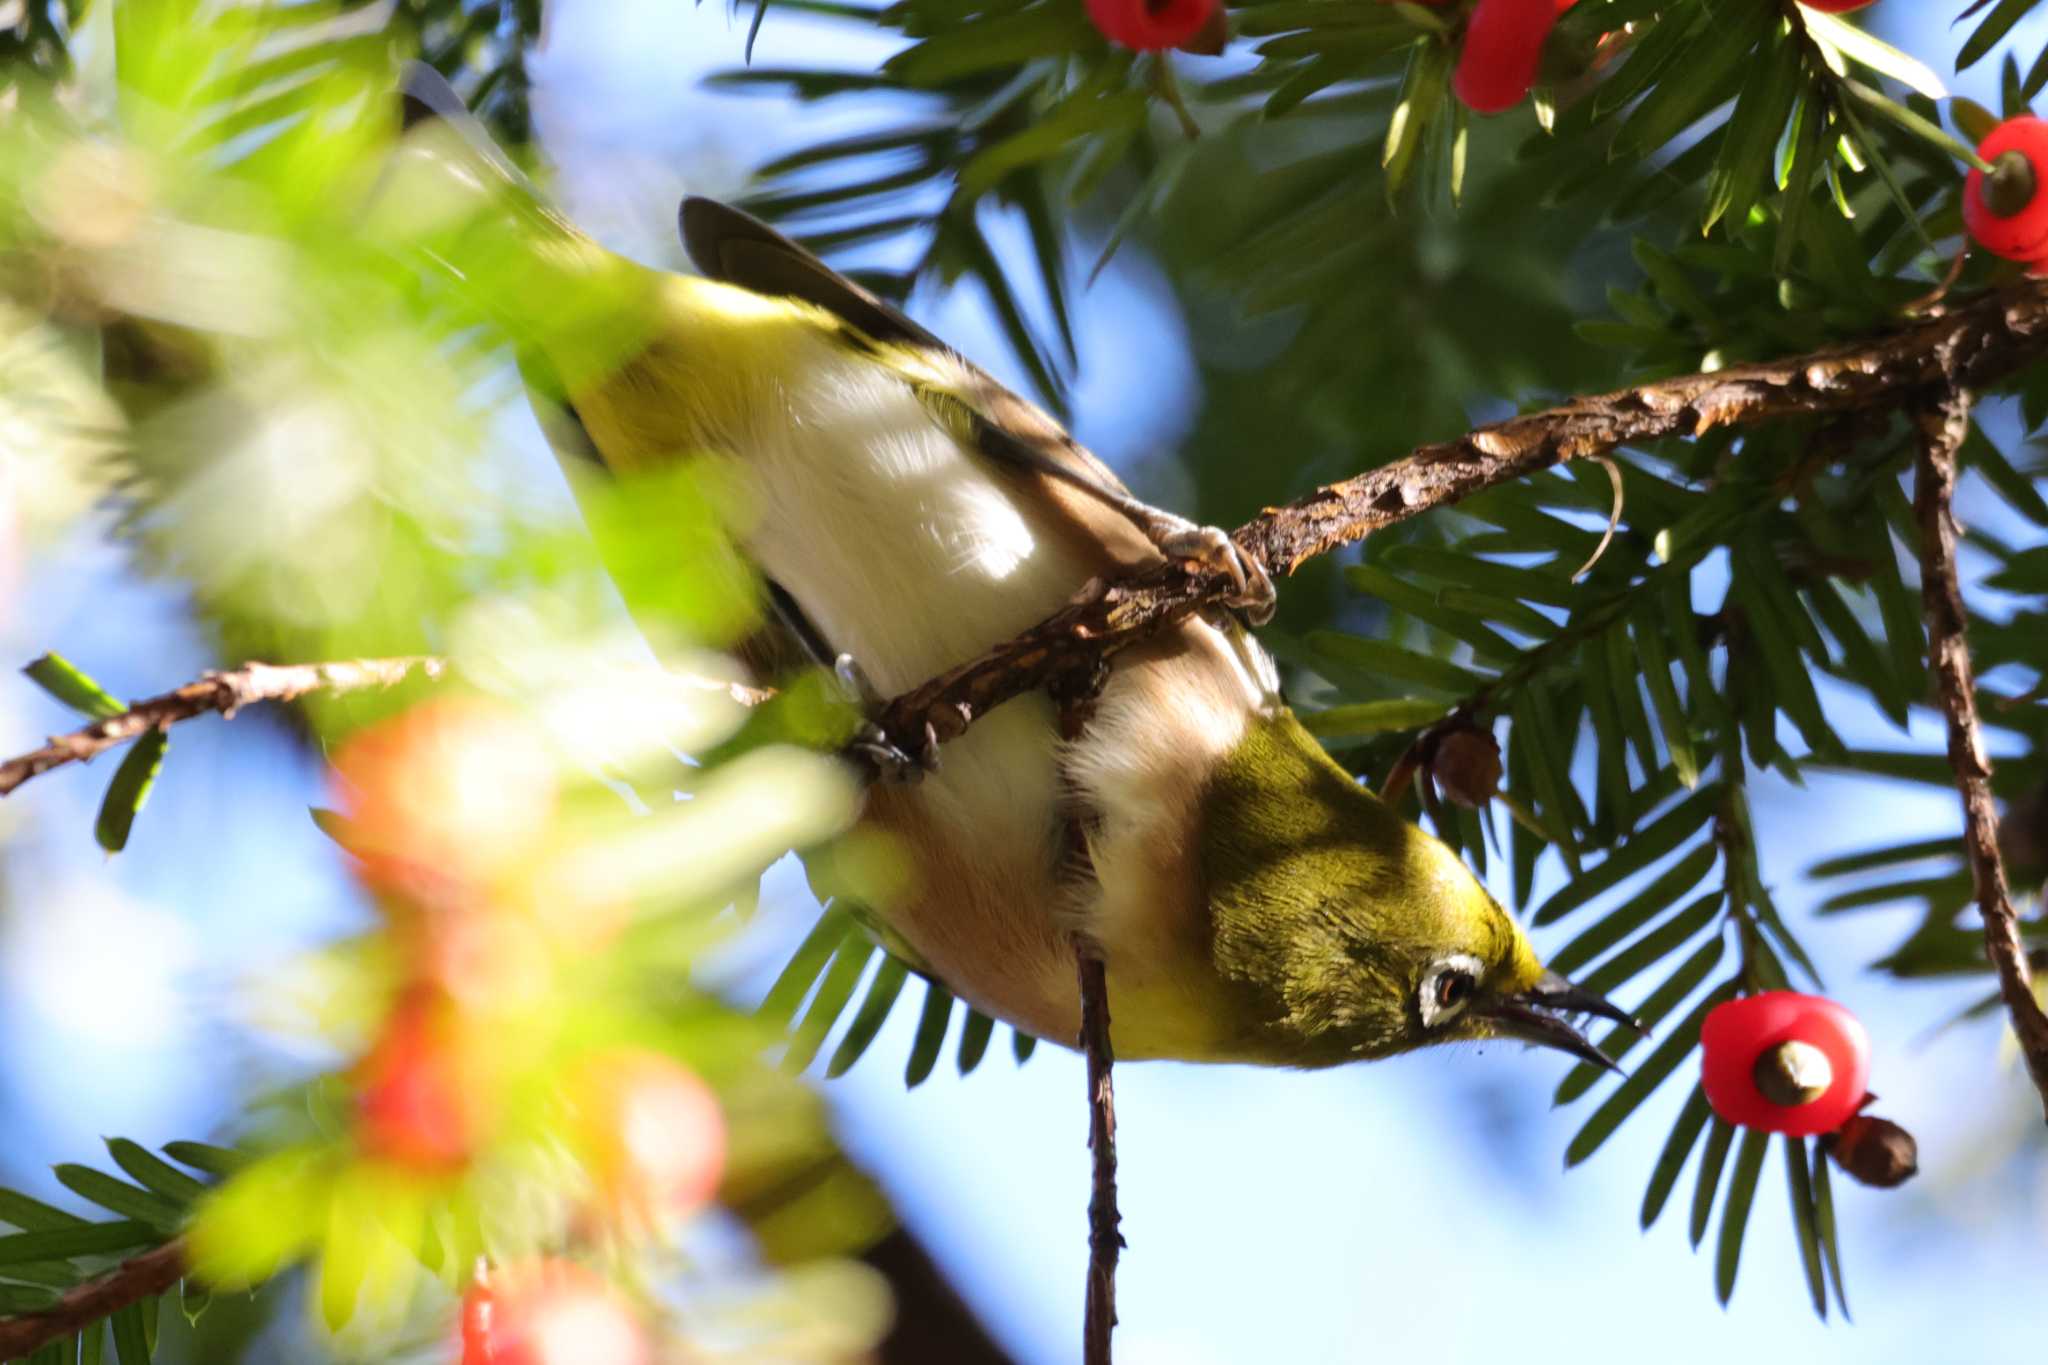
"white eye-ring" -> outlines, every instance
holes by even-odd
[[[1463,1012],[1475,991],[1483,970],[1480,960],[1468,954],[1455,954],[1433,963],[1422,979],[1417,996],[1418,1010],[1423,1027],[1434,1028],[1447,1024]]]

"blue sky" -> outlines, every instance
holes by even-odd
[[[1553,1113],[1548,1098],[1565,1062],[1515,1048],[1470,1049],[1312,1075],[1150,1064],[1118,1070],[1127,1251],[1119,1284],[1123,1365],[1514,1359],[1532,1365],[1632,1359],[1721,1363],[1742,1352],[1805,1361],[1913,1362],[2038,1348],[2039,1262],[2048,1231],[2048,1164],[2010,1155],[2039,1132],[2029,1093],[1987,1027],[1921,1039],[1976,988],[1892,991],[1860,970],[1908,927],[1896,911],[1827,921],[1808,933],[1834,992],[1864,1015],[1875,1040],[1874,1090],[1922,1138],[1922,1179],[1889,1195],[1837,1182],[1855,1327],[1814,1323],[1786,1223],[1781,1168],[1767,1166],[1733,1307],[1715,1306],[1708,1256],[1691,1254],[1676,1213],[1641,1235],[1635,1207],[1682,1087],[1660,1096],[1582,1169],[1562,1170],[1562,1151],[1588,1107]],[[318,797],[318,774],[258,717],[188,726],[129,852],[109,865],[89,841],[90,814],[105,770],[53,775],[0,807],[10,894],[0,910],[0,1112],[8,1116],[7,1179],[47,1192],[46,1163],[89,1157],[103,1132],[160,1141],[207,1131],[254,1063],[236,980],[277,972],[295,951],[359,922],[360,911],[303,808]],[[826,1086],[844,1132],[1021,1360],[1050,1364],[1077,1358],[1087,1163],[1079,1060],[1049,1047],[1018,1068],[1000,1046],[970,1079],[942,1072],[914,1093],[900,1087],[910,1016],[903,1010],[858,1068]],[[749,166],[843,116],[701,90],[700,74],[738,62],[747,20],[674,0],[559,4],[538,72],[540,120],[575,215],[636,255],[666,254],[677,194],[736,192]],[[83,539],[32,562],[19,616],[0,620],[0,656],[64,649],[127,693],[155,692],[212,664],[170,592],[124,578],[114,557]],[[1182,326],[1153,270],[1128,251],[1084,299],[1077,433],[1124,467],[1165,451],[1187,418],[1186,366],[1148,345],[1142,375],[1118,335],[1173,336]],[[1812,901],[1797,873],[1826,853],[1959,825],[1952,797],[1815,776],[1804,792],[1759,783],[1760,838],[1781,905],[1798,921]],[[756,57],[763,63],[868,61],[884,53],[771,12]],[[922,317],[1006,379],[1022,381],[973,297],[919,299]],[[13,753],[65,720],[25,687],[0,688],[0,747]],[[1889,34],[1932,61],[1958,38],[1910,0],[1880,0],[1873,17],[1924,21],[1923,32]],[[780,876],[763,923],[763,941],[802,930],[811,907],[799,877]],[[538,443],[524,422],[507,421],[514,440]],[[1871,742],[1897,740],[1872,717]]]

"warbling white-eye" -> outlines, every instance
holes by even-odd
[[[1192,619],[1117,655],[1078,735],[1061,739],[1052,701],[1035,693],[1004,703],[944,747],[942,761],[917,781],[871,787],[862,820],[890,834],[909,862],[909,891],[878,910],[889,944],[974,1007],[1036,1036],[1072,1044],[1079,1028],[1076,940],[1104,961],[1117,1056],[1317,1067],[1445,1042],[1516,1039],[1607,1062],[1561,1014],[1586,1011],[1625,1021],[1624,1012],[1544,969],[1520,927],[1446,846],[1391,809],[1333,761],[1281,700],[1272,663],[1236,618]],[[680,460],[728,461],[758,504],[742,547],[768,581],[787,633],[822,661],[850,655],[879,694],[895,695],[1022,632],[1058,610],[1091,576],[1124,573],[1170,555],[1233,567],[1245,586],[1231,606],[1255,622],[1271,611],[1272,585],[1219,534],[1144,505],[1054,422],[896,310],[750,216],[700,197],[682,203],[681,236],[702,278],[654,271],[603,249],[547,207],[430,70],[413,67],[406,80],[407,135],[379,194],[416,212],[423,201],[467,199],[463,250],[514,254],[533,289],[487,301],[515,336],[544,426],[561,449],[627,476]]]

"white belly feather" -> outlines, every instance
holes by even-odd
[[[1197,1000],[1175,1008],[1168,941],[1184,934],[1171,923],[1192,908],[1194,805],[1208,771],[1240,740],[1249,717],[1274,700],[1270,661],[1246,637],[1195,622],[1118,666],[1082,739],[1062,747],[1045,697],[1017,698],[946,745],[939,769],[918,785],[913,798],[942,835],[975,863],[979,895],[954,887],[924,888],[897,927],[967,999],[1045,1036],[1071,1038],[1076,1009],[1071,961],[1048,926],[1078,927],[1101,945],[1119,990],[1150,1007],[1118,1021],[1119,1047],[1139,1056],[1191,1051],[1188,1040],[1204,1032]],[[1009,479],[944,432],[901,379],[819,337],[786,367],[806,380],[783,404],[753,407],[743,463],[760,504],[748,551],[790,594],[832,647],[853,654],[884,694],[898,694],[1051,616],[1084,582],[1091,571],[1061,547],[1023,483]],[[1091,848],[1104,886],[1062,889],[1062,803],[1077,795],[1096,812]],[[1009,943],[1013,952],[1000,973],[964,958],[966,919],[986,944]]]

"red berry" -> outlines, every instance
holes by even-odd
[[[1087,11],[1093,23],[1110,40],[1131,49],[1145,51],[1179,47],[1200,33],[1217,7],[1219,0],[1086,0]]]
[[[1809,8],[1828,13],[1847,13],[1861,9],[1875,2],[1875,0],[1800,0],[1799,2]]]
[[[1966,178],[1963,203],[1964,221],[1971,237],[1990,252],[2013,260],[2032,261],[2048,253],[2048,194],[2041,193],[2041,179],[2048,174],[2048,123],[2028,115],[2002,121],[1978,146],[1978,155],[1995,167],[1991,177],[1973,168]]]
[[[713,1197],[723,1173],[726,1145],[724,1118],[716,1094],[694,1074],[658,1052],[630,1049],[602,1055],[584,1067],[570,1085],[574,1137],[603,1205],[614,1221],[632,1230],[655,1230],[666,1218],[694,1213]]]
[[[1479,0],[1468,25],[1453,82],[1454,93],[1471,109],[1482,114],[1500,113],[1518,104],[1526,96],[1536,74],[1544,43],[1560,9],[1553,0]]]
[[[480,698],[453,695],[430,699],[351,738],[333,763],[338,802],[347,818],[347,845],[363,860],[364,876],[377,887],[430,903],[457,900],[519,873],[543,840],[556,812],[558,779],[554,757],[533,721],[510,706]]]
[[[462,1365],[647,1365],[652,1356],[646,1338],[629,1304],[601,1277],[577,1263],[551,1259],[496,1269],[473,1284],[465,1295],[461,1315]]]
[[[1768,992],[1722,1003],[1709,1012],[1702,1028],[1702,1084],[1711,1107],[1726,1122],[1764,1131],[1804,1137],[1834,1130],[1855,1113],[1867,1093],[1870,1042],[1862,1025],[1850,1011],[1832,1000],[1791,992]],[[1788,1093],[1802,1082],[1810,1087],[1810,1098]]]
[[[400,999],[386,1020],[377,1041],[357,1069],[357,1132],[364,1149],[372,1155],[421,1172],[446,1172],[463,1166],[470,1156],[475,1134],[474,1097],[452,1037],[451,1013],[445,1000],[430,992],[414,992]]]

